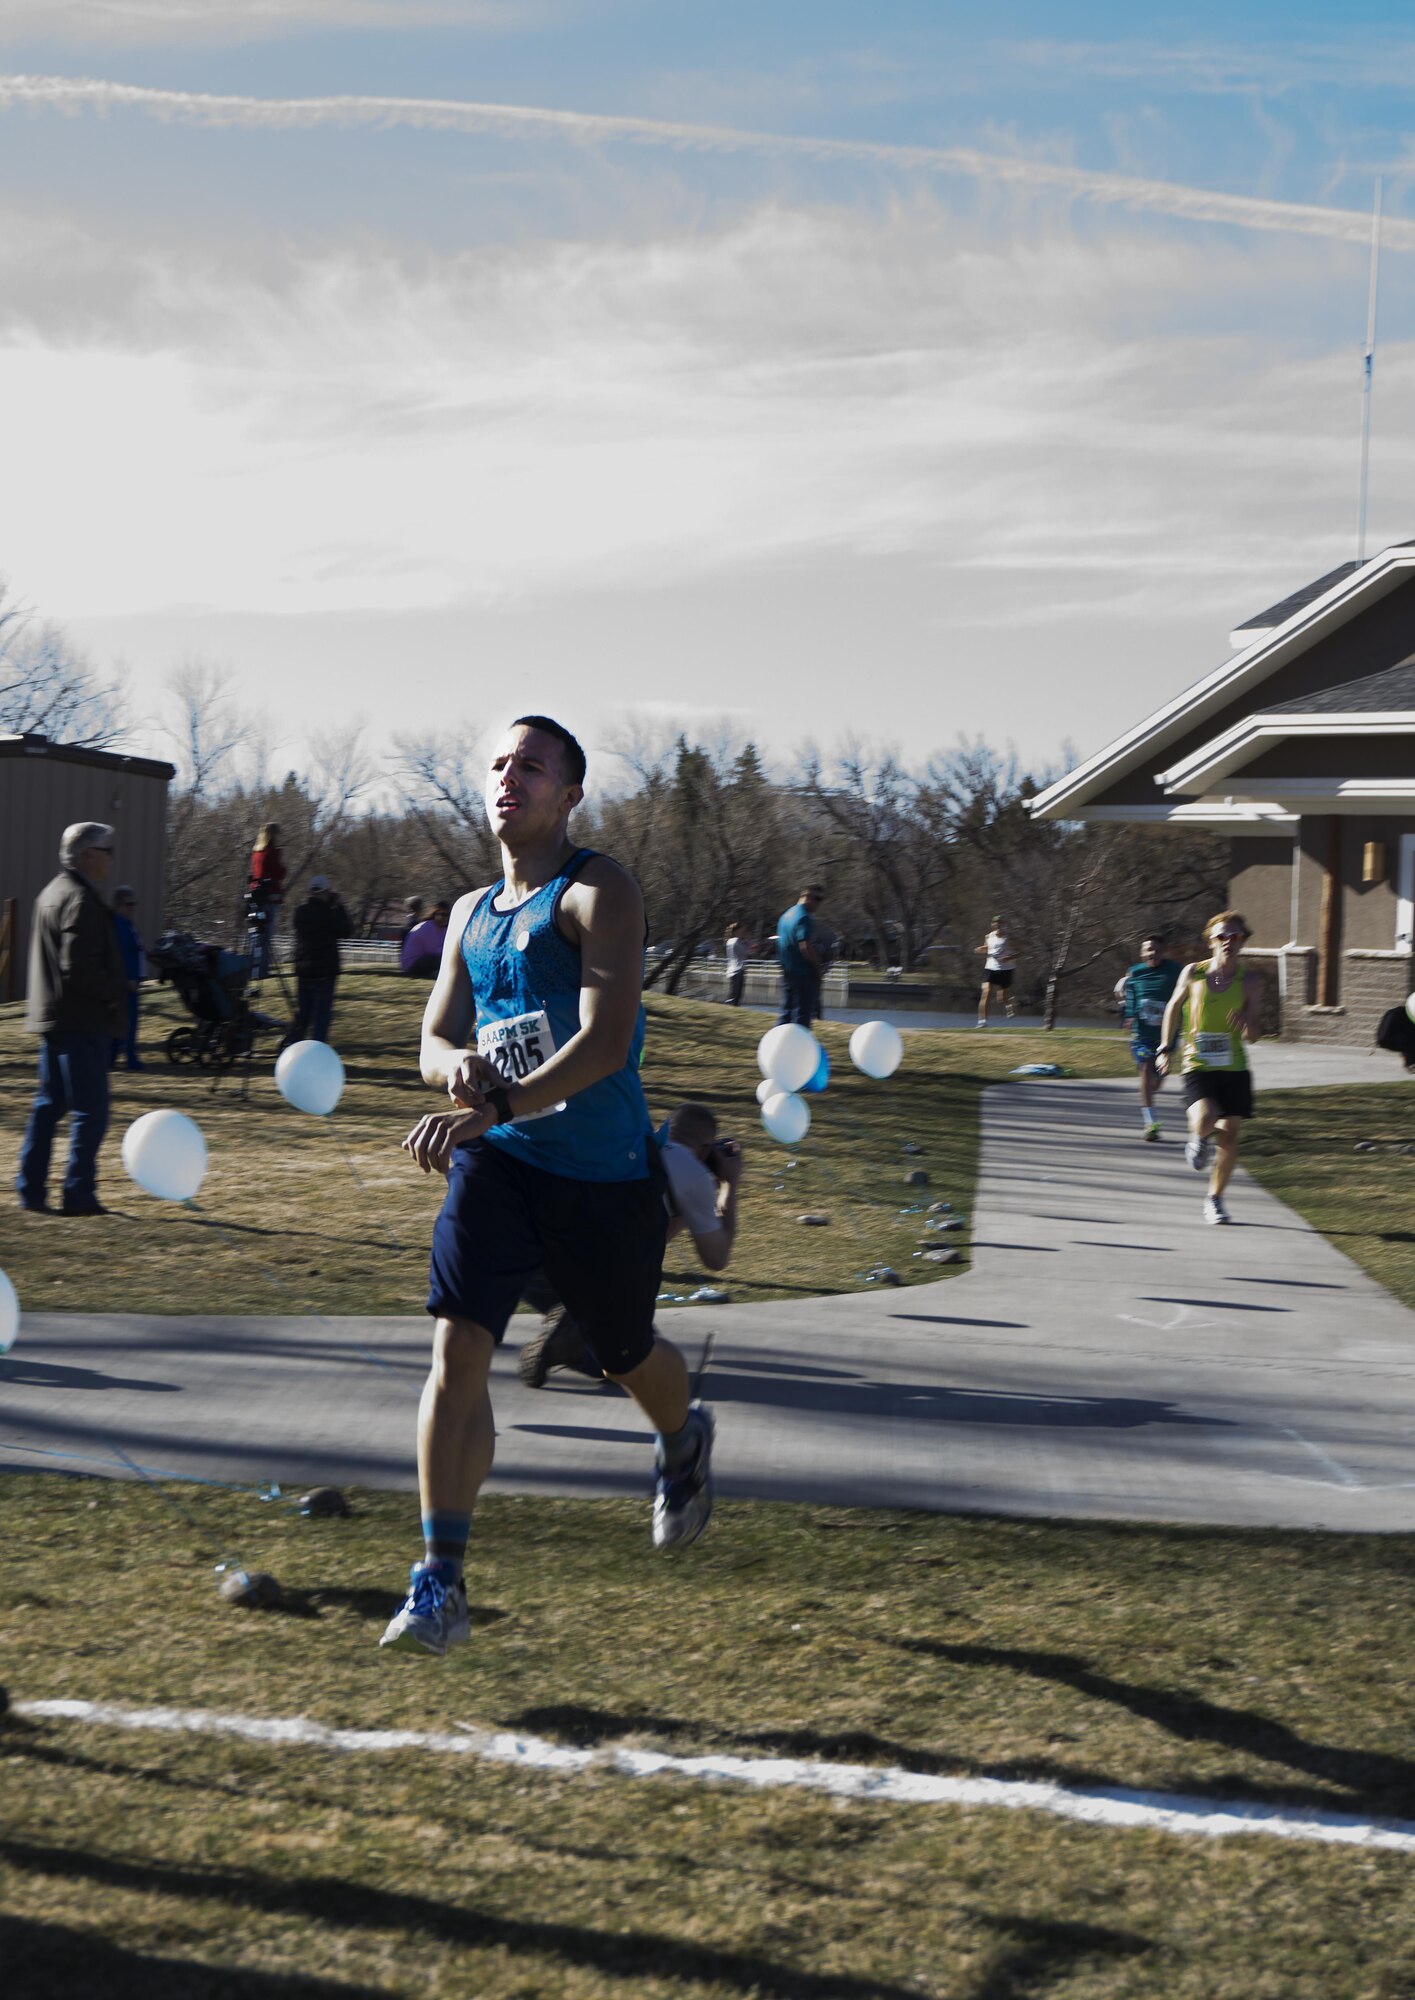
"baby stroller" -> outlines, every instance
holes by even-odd
[[[168,1062],[178,1067],[190,1063],[217,1069],[228,1068],[253,1052],[261,1033],[283,1031],[286,1024],[257,1011],[250,1003],[251,956],[212,945],[201,945],[190,933],[166,932],[148,952],[148,967],[160,981],[172,984],[195,1024],[174,1029],[164,1045]]]

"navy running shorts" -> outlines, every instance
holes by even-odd
[[[1194,1103],[1203,1100],[1213,1101],[1218,1107],[1220,1117],[1250,1118],[1255,1114],[1251,1071],[1246,1068],[1235,1070],[1207,1070],[1186,1072],[1183,1077],[1183,1100],[1186,1111]]]
[[[455,1149],[445,1201],[434,1225],[427,1310],[435,1316],[469,1320],[486,1328],[499,1345],[520,1296],[541,1268],[571,1313],[604,1371],[624,1375],[648,1357],[653,1343],[653,1313],[660,1285],[667,1223],[661,1169],[632,1182],[586,1182],[551,1174],[479,1140]]]
[[[1130,1043],[1130,1052],[1137,1066],[1155,1062],[1159,1049],[1159,1036],[1157,1030],[1152,1040],[1143,1032],[1137,1032],[1132,1028]]]

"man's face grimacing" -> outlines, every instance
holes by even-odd
[[[516,725],[504,735],[492,757],[485,792],[488,821],[494,835],[513,846],[547,837],[583,797],[582,787],[565,781],[562,745],[556,737],[526,725]]]
[[[1159,962],[1162,955],[1161,945],[1156,938],[1147,938],[1141,941],[1140,951],[1142,960],[1147,964],[1153,966]]]

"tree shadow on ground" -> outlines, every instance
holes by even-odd
[[[115,1945],[95,1930],[73,1928],[10,1915],[0,1915],[0,1961],[5,1968],[7,1990],[12,1996],[33,1995],[52,2000],[189,2000],[198,1992],[204,2000],[383,2000],[390,1988],[216,1965],[201,1957],[163,1957]]]
[[[1385,1816],[1409,1816],[1415,1809],[1415,1762],[1403,1757],[1309,1741],[1286,1725],[1256,1711],[1229,1707],[1180,1690],[1126,1683],[1096,1671],[1086,1661],[1069,1655],[904,1637],[895,1643],[903,1650],[943,1660],[953,1665],[1001,1668],[1069,1687],[1087,1697],[1123,1709],[1183,1742],[1205,1742],[1282,1766],[1347,1794],[1347,1800],[1333,1800],[1329,1794],[1315,1802],[1328,1806],[1350,1804]],[[1236,1775],[1224,1783],[1250,1796],[1270,1796]],[[1197,1792],[1211,1793],[1213,1780],[1196,1783]],[[1309,1787],[1295,1795],[1312,1802],[1313,1795]]]
[[[237,1908],[295,1914],[334,1931],[401,1930],[475,1950],[498,1951],[597,1971],[619,1980],[710,1982],[760,2000],[916,2000],[917,1989],[872,1977],[817,1972],[773,1962],[753,1952],[721,1949],[645,1930],[611,1933],[579,1925],[507,1917],[476,1907],[325,1876],[273,1876],[245,1869],[205,1869],[101,1855],[84,1850],[0,1839],[0,1858],[20,1873],[84,1880],[115,1890],[230,1904]],[[67,1988],[75,1997],[117,1993],[189,1995],[193,1990],[189,1968],[186,1986],[106,1986],[99,1980]],[[203,1968],[201,1995],[281,1994],[279,1985],[223,1986]],[[294,1983],[289,1989],[291,2000],[331,1994],[368,1994],[369,1988]],[[40,1983],[32,1989],[48,1996],[66,1990]]]

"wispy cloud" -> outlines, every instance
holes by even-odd
[[[564,7],[552,7],[551,0],[5,0],[0,13],[0,31],[6,39],[120,46],[145,46],[168,43],[225,45],[280,38],[302,33],[470,29],[503,32],[541,25]]]
[[[1329,42],[1287,40],[1270,44],[1180,44],[1127,40],[1102,42],[1047,40],[994,45],[993,56],[998,65],[1019,66],[1064,88],[1081,78],[1169,86],[1199,94],[1275,94],[1310,85],[1329,93],[1334,89],[1415,90],[1415,40],[1354,36]]]
[[[745,154],[822,163],[850,163],[912,175],[959,175],[985,182],[1051,191],[1090,203],[1200,223],[1357,242],[1369,237],[1369,218],[1360,211],[1224,193],[1217,190],[1090,170],[1055,161],[968,149],[898,145],[886,142],[759,132],[731,127],[463,100],[364,95],[293,98],[240,96],[155,89],[100,79],[0,75],[0,109],[28,106],[75,113],[135,111],[158,119],[210,127],[271,130],[411,128],[496,136],[510,140],[557,139],[592,146],[624,144],[706,154]],[[1391,250],[1415,250],[1415,223],[1392,219],[1385,224],[1384,241]]]

